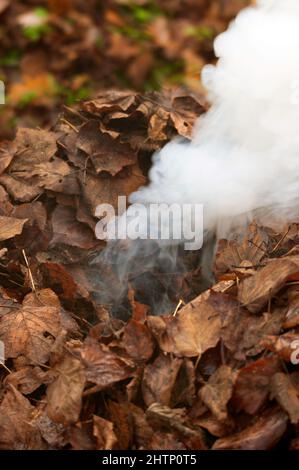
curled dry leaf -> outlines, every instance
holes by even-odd
[[[281,358],[286,362],[293,362],[298,360],[298,356],[299,334],[297,333],[286,333],[279,336],[273,336],[271,335],[264,337],[263,342],[264,347],[268,350],[274,352]]]
[[[8,384],[13,385],[16,390],[25,395],[33,393],[37,389],[39,388],[44,381],[47,381],[47,373],[43,372],[41,368],[39,367],[25,366],[14,372],[8,375],[5,379],[5,383]]]
[[[55,366],[53,373],[56,377],[52,383],[47,387],[47,413],[50,419],[56,423],[62,424],[65,426],[74,423],[78,420],[81,408],[82,394],[86,380],[84,367],[79,359],[77,359],[70,354],[67,354],[60,363]]]
[[[214,270],[218,276],[227,272],[241,269],[245,262],[248,262],[248,266],[252,268],[243,270],[242,272],[252,274],[265,255],[265,249],[267,245],[268,238],[266,233],[255,224],[252,223],[241,241],[235,240],[221,240],[218,247],[218,251],[215,258],[214,266]]]
[[[8,240],[8,239],[12,238],[17,235],[21,234],[23,229],[24,224],[26,223],[28,219],[20,219],[12,217],[10,217],[0,216],[0,241]]]
[[[38,427],[33,422],[33,416],[34,408],[26,398],[11,385],[10,385],[0,405],[0,449],[5,450],[24,450],[28,449],[35,450],[40,450],[46,447],[44,446]]]
[[[277,401],[284,410],[289,414],[291,422],[294,424],[298,424],[299,420],[299,389],[292,382],[291,377],[283,373],[278,372],[272,377],[271,382],[271,392],[272,396],[276,398]]]
[[[117,438],[114,431],[113,423],[101,417],[94,415],[93,418],[93,434],[96,439],[97,445],[97,450],[113,450],[117,443]]]
[[[269,394],[271,377],[280,370],[280,363],[277,357],[273,356],[262,358],[254,362],[247,365],[238,371],[238,373],[234,389],[232,400],[232,404],[237,411],[244,410],[246,413],[254,415],[262,408],[266,401]]]
[[[216,450],[270,450],[276,445],[284,434],[287,428],[288,417],[284,411],[277,407],[275,407],[266,411],[250,425],[241,431],[235,434],[217,440],[212,448]]]
[[[199,357],[207,350],[216,346],[220,338],[221,324],[221,320],[219,314],[210,301],[210,298],[206,301],[199,297],[182,308],[177,316],[173,317],[156,317],[150,316],[147,321],[150,328],[157,340],[161,349],[166,352],[174,354],[178,356],[193,357]]]
[[[209,379],[207,383],[200,390],[200,397],[203,402],[210,410],[217,420],[221,422],[227,420],[228,416],[227,405],[229,401],[232,396],[235,378],[235,374],[229,366],[221,365]]]
[[[107,172],[114,176],[126,166],[136,164],[137,160],[137,154],[129,145],[112,138],[109,134],[100,132],[98,120],[90,120],[80,128],[77,141],[77,147],[82,150],[87,154],[87,158],[90,158],[94,166],[96,173]]]
[[[291,257],[282,258],[269,261],[267,265],[251,277],[241,281],[238,293],[238,298],[241,303],[247,307],[247,309],[253,313],[259,312],[276,293],[283,287],[290,276],[293,275],[299,271],[299,256],[289,256]]]
[[[204,433],[200,428],[196,429],[190,425],[183,409],[172,409],[166,406],[154,402],[146,411],[146,415],[150,423],[156,426],[173,431],[178,435],[180,440],[186,445],[188,449],[198,450],[202,450],[206,449],[205,437]]]
[[[132,318],[125,326],[123,336],[119,346],[123,348],[127,353],[129,357],[133,359],[136,363],[141,362],[145,362],[149,360],[152,356],[154,351],[154,344],[152,336],[147,325],[143,323],[137,321]]]
[[[88,249],[93,248],[96,244],[96,240],[94,234],[90,228],[84,224],[81,223],[76,220],[76,211],[69,207],[57,206],[53,212],[52,217],[52,223],[53,237],[51,241],[51,246],[62,244],[69,245],[84,249]]]
[[[135,366],[131,360],[120,356],[113,352],[106,346],[89,337],[85,342],[81,352],[81,356],[86,369],[86,376],[87,380],[97,385],[97,389],[100,390],[104,389],[118,382],[134,376]]]
[[[118,448],[122,450],[126,450],[132,448],[133,438],[133,422],[131,414],[127,403],[118,403],[114,401],[108,400],[107,407],[109,414],[110,419],[113,424],[114,433],[117,438],[118,444]]]
[[[173,391],[183,360],[178,358],[173,358],[169,355],[160,354],[156,360],[145,368],[142,384],[142,388],[143,398],[147,406],[149,406],[154,403],[159,403],[163,405],[171,406],[171,400]]]

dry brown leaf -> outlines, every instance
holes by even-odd
[[[234,389],[232,400],[232,404],[237,411],[243,410],[247,413],[253,415],[257,414],[260,409],[262,408],[266,401],[269,394],[271,377],[280,370],[280,363],[276,356],[268,356],[270,357],[261,358],[254,362],[247,365],[238,371],[238,373]]]
[[[100,132],[98,121],[90,120],[80,128],[77,140],[77,147],[85,152],[92,162],[96,171],[96,173],[107,172],[114,176],[126,166],[136,164],[137,160],[137,153],[127,144],[122,143],[118,140],[112,138],[109,134]]]
[[[232,396],[234,386],[235,378],[235,374],[231,368],[231,367],[225,365],[221,365],[209,379],[207,383],[201,388],[199,393],[200,397],[203,402],[210,410],[217,420],[222,422],[228,419],[227,405],[229,401]]]
[[[38,363],[44,363],[48,361],[51,348],[53,344],[54,338],[58,335],[61,323],[60,318],[60,312],[61,308],[57,306],[45,305],[39,304],[39,306],[33,305],[25,299],[23,307],[19,309],[14,309],[2,316],[0,320],[0,338],[5,343],[6,358],[14,358],[23,355],[27,357],[32,361]]]
[[[122,403],[118,403],[114,401],[110,400],[107,404],[107,408],[109,412],[110,421],[114,424],[113,429],[118,442],[118,448],[122,450],[129,450],[132,448],[133,440],[133,422],[131,414],[128,408],[128,404],[126,402]]]
[[[202,450],[206,449],[205,437],[203,431],[199,428],[194,430],[190,425],[183,409],[173,409],[155,402],[146,410],[146,415],[150,423],[155,426],[160,426],[173,432],[177,433],[181,441],[191,450]]]
[[[5,450],[41,450],[45,448],[38,427],[32,423],[34,408],[26,398],[12,386],[10,386],[3,399],[0,406],[0,449]]]
[[[219,450],[270,450],[277,444],[284,434],[287,428],[288,417],[285,412],[280,409],[275,407],[275,408],[266,411],[250,425],[241,431],[235,434],[217,440],[212,448]]]
[[[94,234],[90,228],[84,224],[81,223],[76,220],[76,211],[71,208],[60,205],[56,207],[52,214],[52,223],[53,237],[51,241],[51,246],[59,244],[63,244],[78,247],[84,249],[89,249],[94,247],[97,243]]]
[[[26,223],[28,219],[20,219],[12,217],[10,217],[0,216],[0,241],[8,240],[8,239],[12,238],[17,235],[21,234],[23,229],[24,224]]]
[[[241,303],[247,307],[247,309],[254,313],[259,312],[267,303],[285,284],[289,277],[299,271],[299,256],[289,256],[291,257],[282,258],[269,261],[267,265],[251,277],[241,281],[238,293],[238,298]]]
[[[143,398],[147,407],[154,403],[159,403],[163,405],[171,406],[172,393],[178,376],[179,371],[182,365],[183,359],[173,358],[169,355],[160,354],[156,360],[151,364],[147,365],[145,369],[142,384],[142,388]]]
[[[39,388],[44,381],[47,381],[47,373],[43,372],[41,368],[39,367],[25,366],[18,370],[9,374],[5,379],[5,383],[13,386],[17,390],[21,393],[25,395],[33,393],[37,389]]]
[[[295,387],[291,380],[291,378],[284,373],[279,372],[272,376],[271,383],[271,391],[272,397],[274,397],[280,405],[288,414],[290,418],[291,423],[296,424],[299,422],[299,389]]]
[[[63,358],[61,363],[57,364],[53,370],[53,372],[56,376],[55,380],[47,387],[47,413],[51,420],[57,423],[63,424],[65,426],[74,423],[78,420],[81,408],[82,400],[82,394],[85,384],[86,379],[85,375],[85,371],[81,361],[69,354]]]
[[[154,344],[152,336],[147,325],[137,321],[132,318],[125,326],[122,339],[119,346],[125,350],[129,357],[133,359],[136,363],[148,361],[152,356],[154,351]]]
[[[130,360],[122,357],[111,351],[108,347],[103,344],[98,343],[93,338],[88,338],[82,349],[81,354],[86,370],[86,374],[87,380],[97,385],[98,390],[104,389],[118,382],[133,376],[135,368],[134,363]]]
[[[95,436],[97,443],[97,450],[113,450],[117,443],[117,439],[114,432],[114,428],[113,423],[105,419],[95,415],[93,417],[93,435]]]
[[[220,338],[221,322],[219,314],[208,298],[206,301],[199,297],[182,308],[177,316],[173,317],[156,317],[150,316],[147,321],[150,328],[157,340],[161,349],[166,352],[174,354],[178,356],[193,357],[199,357],[207,350],[216,346]]]

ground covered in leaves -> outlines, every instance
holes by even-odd
[[[144,286],[129,278],[121,313],[111,316],[112,299],[98,300],[99,288],[111,292],[118,289],[114,270],[92,262],[104,245],[94,237],[94,210],[100,202],[116,203],[117,195],[128,194],[145,182],[152,153],[177,134],[189,139],[194,119],[204,111],[204,104],[189,96],[179,94],[159,95],[109,91],[64,113],[51,131],[19,128],[15,140],[1,143],[0,162],[0,339],[4,342],[6,362],[0,368],[0,449],[244,449],[299,448],[299,378],[296,349],[299,339],[299,226],[295,223],[286,228],[250,226],[246,234],[220,242],[214,264],[215,285],[201,293],[197,253],[192,254],[196,261],[185,260],[188,269],[176,273],[169,283],[169,273],[154,271],[146,286],[154,285],[153,296],[163,296],[167,292],[178,307],[159,316],[152,314],[153,306],[142,297]],[[128,314],[124,322],[124,309]]]
[[[241,8],[248,4],[249,0],[45,0],[0,0],[0,39],[1,45],[0,78],[6,85],[6,107],[0,106],[0,136],[11,136],[17,126],[33,127],[51,125],[55,121],[61,104],[73,105],[79,100],[90,98],[105,88],[129,88],[141,91],[151,91],[173,86],[183,86],[196,93],[202,93],[199,77],[203,65],[214,60],[212,39],[226,28],[228,23]]]

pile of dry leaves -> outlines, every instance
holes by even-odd
[[[149,94],[144,96],[135,93],[110,91],[82,105],[80,110],[66,109],[54,129],[50,131],[20,128],[14,141],[1,143],[0,162],[0,338],[5,344],[5,364],[0,367],[0,449],[269,449],[274,447],[299,449],[299,374],[294,360],[299,339],[299,225],[293,224],[283,231],[251,225],[244,236],[220,243],[214,265],[217,284],[191,300],[186,286],[198,288],[200,276],[198,264],[183,275],[176,291],[178,307],[162,316],[152,316],[150,305],[142,304],[135,288],[129,288],[125,297],[131,317],[125,322],[109,314],[109,306],[98,302],[95,293],[102,280],[107,290],[115,288],[113,274],[89,263],[104,245],[94,238],[94,210],[100,202],[116,203],[117,196],[128,194],[145,182],[152,153],[176,134],[188,139],[195,119],[205,109],[193,96]],[[155,295],[160,295],[159,287],[155,288]]]
[[[79,100],[88,99],[106,87],[131,88],[144,91],[161,89],[166,86],[183,86],[197,92],[201,91],[199,76],[203,65],[214,60],[213,40],[216,35],[226,29],[228,23],[239,10],[248,4],[250,0],[102,0],[85,0],[0,0],[1,41],[0,78],[6,85],[6,107],[0,107],[0,136],[11,136],[16,126],[43,127],[54,122],[61,104],[73,105]]]

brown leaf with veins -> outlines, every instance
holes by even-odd
[[[271,394],[277,401],[280,405],[288,414],[292,424],[298,424],[299,420],[299,389],[292,382],[290,377],[284,373],[279,372],[272,376],[271,383]]]
[[[55,338],[58,334],[60,329],[60,307],[56,306],[39,304],[39,306],[33,305],[25,298],[23,305],[20,309],[13,309],[8,313],[0,317],[0,339],[5,343],[6,358],[14,358],[23,355],[27,357],[33,362],[44,363],[48,361],[51,348]]]
[[[63,244],[78,247],[84,249],[89,249],[94,247],[97,242],[91,229],[87,226],[77,221],[76,216],[76,212],[74,209],[60,205],[55,208],[52,214],[52,223],[53,237],[51,241],[51,246],[59,244]]]
[[[118,382],[133,376],[135,368],[134,364],[131,360],[124,358],[113,352],[106,346],[97,342],[97,341],[89,337],[85,342],[81,351],[81,356],[86,369],[86,374],[87,380],[97,385],[97,390],[102,390]]]
[[[56,423],[60,423],[66,426],[76,422],[79,418],[82,401],[82,395],[86,380],[84,367],[81,361],[69,354],[63,358],[61,363],[57,364],[53,370],[53,372],[56,376],[55,380],[47,387],[47,415]]]
[[[211,299],[203,300],[200,296],[180,310],[177,316],[173,317],[157,317],[149,316],[147,321],[150,328],[157,340],[161,349],[166,352],[174,354],[181,357],[199,357],[207,350],[216,346],[220,338],[221,324],[221,320],[219,314],[210,301]]]
[[[160,354],[156,360],[151,364],[147,365],[145,369],[142,384],[142,392],[145,403],[148,406],[154,403],[159,403],[163,405],[171,406],[171,400],[173,389],[177,380],[178,374],[183,362],[183,359],[173,358],[169,355]]]
[[[120,340],[119,346],[125,350],[130,358],[132,358],[136,363],[148,361],[152,356],[154,351],[154,344],[152,336],[147,325],[137,321],[132,318],[125,326],[123,336],[121,342]]]
[[[118,207],[118,196],[120,195],[128,197],[130,194],[146,183],[146,178],[144,177],[139,165],[132,165],[125,168],[113,177],[102,174],[96,176],[88,173],[85,178],[83,176],[82,185],[82,190],[85,203],[87,203],[93,215],[95,215],[96,209],[99,204],[107,203],[112,205],[116,210]],[[1,182],[1,176],[0,178],[0,184]]]
[[[43,192],[38,186],[29,184],[20,179],[15,178],[5,173],[0,176],[0,182],[5,188],[9,194],[15,201],[24,202],[29,202],[31,201]]]
[[[98,120],[90,120],[80,128],[76,144],[78,148],[86,153],[92,162],[96,171],[98,174],[104,171],[108,172],[113,176],[122,170],[125,166],[129,166],[137,163],[137,154],[128,144],[122,143],[117,139],[113,139],[109,134],[100,132]]]
[[[0,449],[5,450],[41,450],[45,448],[45,445],[42,440],[38,427],[32,422],[34,409],[27,398],[26,398],[12,386],[10,385],[0,405]]]

